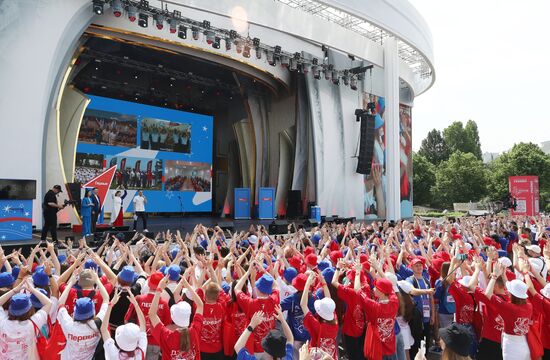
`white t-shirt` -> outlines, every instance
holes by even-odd
[[[137,195],[133,200],[134,206],[134,211],[139,212],[144,212],[145,210],[145,197]]]
[[[36,333],[33,323],[34,322],[39,329],[46,324],[48,315],[44,310],[39,310],[28,320],[23,321],[9,320],[7,311],[1,309],[0,314],[0,359],[5,360],[20,360],[24,359],[35,360],[39,360],[36,344]]]
[[[107,360],[118,360],[120,359],[119,355],[120,351],[118,347],[115,345],[115,341],[111,338],[104,342],[105,358]],[[145,355],[147,347],[147,336],[145,332],[140,332],[138,343],[138,347],[135,352],[135,356],[124,358],[130,360],[143,360],[143,356]],[[138,350],[141,349],[141,351]]]
[[[95,352],[98,343],[100,339],[100,333],[93,320],[90,320],[86,323],[82,323],[74,320],[68,313],[66,307],[60,307],[58,314],[58,321],[59,321],[67,341],[65,349],[61,353],[61,360],[91,360]],[[103,303],[97,316],[97,317],[103,321],[108,307],[108,303]]]

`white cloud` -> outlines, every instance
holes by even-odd
[[[442,129],[454,121],[474,120],[478,123],[483,151],[499,152],[509,149],[514,143],[522,141],[539,143],[550,139],[550,120],[545,106],[549,100],[550,70],[550,53],[549,28],[550,0],[534,0],[515,1],[507,0],[472,0],[452,1],[430,0],[410,0],[424,17],[432,30],[435,52],[436,80],[434,86],[416,99],[413,111],[413,148],[417,150],[426,134],[433,128]]]

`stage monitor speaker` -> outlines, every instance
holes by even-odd
[[[360,117],[361,121],[360,130],[360,143],[359,147],[358,160],[356,172],[365,175],[369,175],[371,171],[373,154],[374,150],[375,128],[375,119],[374,115],[366,114]]]
[[[125,232],[129,231],[129,226],[113,226],[111,230],[115,232]]]
[[[314,227],[318,227],[319,225],[319,224],[316,219],[312,218],[313,219],[308,219],[304,222],[304,226],[305,228],[310,229]]]
[[[269,226],[269,233],[272,234],[287,234],[288,230],[288,221],[286,220],[274,220]]]
[[[235,231],[234,221],[224,221],[222,222],[217,223],[217,227],[218,225],[222,230],[223,231],[231,231],[233,234]]]

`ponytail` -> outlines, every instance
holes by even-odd
[[[187,327],[178,329],[180,336],[180,350],[186,352],[189,350],[190,346],[190,338],[189,329]]]

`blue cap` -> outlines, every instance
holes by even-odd
[[[174,281],[178,281],[180,278],[181,269],[179,265],[174,265],[176,264],[169,266],[167,272],[169,276],[169,280]]]
[[[20,316],[25,314],[31,309],[32,305],[29,296],[25,294],[20,293],[13,296],[10,303],[9,308],[9,314],[16,316]]]
[[[312,235],[311,239],[314,244],[318,245],[319,242],[321,238],[321,236],[319,232],[317,232]]]
[[[230,289],[230,285],[226,282],[224,281],[221,286],[223,290],[226,294],[229,294]]]
[[[96,270],[98,269],[98,265],[91,259],[89,259],[85,261],[84,265],[84,269],[91,269]]]
[[[43,268],[41,269],[37,268],[37,269],[32,276],[32,279],[35,286],[43,287],[48,285],[49,283],[49,279],[48,275],[44,272]]]
[[[272,289],[273,283],[274,280],[272,276],[268,274],[264,274],[255,282],[255,286],[257,290],[264,294],[270,294],[272,293]]]
[[[244,239],[246,240],[242,240],[241,245],[243,247],[249,247],[250,244],[248,240]]]
[[[414,252],[415,255],[420,256],[423,254],[421,252],[420,249],[415,249]]]
[[[67,256],[65,255],[58,255],[58,261],[62,264],[66,262],[67,258]]]
[[[327,261],[323,260],[324,261],[319,262],[317,266],[320,271],[322,271],[331,266],[331,263]]]
[[[166,267],[165,265],[161,267],[157,270],[160,272],[165,275],[166,275],[167,269],[167,265]]]
[[[11,273],[7,272],[4,272],[0,273],[0,288],[12,287],[14,282],[14,278]]]
[[[207,240],[202,240],[200,243],[201,246],[206,250],[208,246],[208,244]]]
[[[126,267],[125,265],[119,273],[118,276],[122,281],[129,283],[133,283],[134,282],[135,274],[134,270],[132,266],[127,265]]]
[[[32,306],[36,309],[40,309],[44,306],[43,305],[39,300],[33,293],[30,297],[30,299]],[[43,295],[48,296],[47,291],[41,288],[36,289],[43,294]]]
[[[507,257],[507,251],[505,250],[498,250],[498,254],[499,258],[502,257]]]
[[[175,247],[171,250],[170,254],[172,259],[176,258],[177,255],[180,250],[179,247]]]
[[[83,297],[76,300],[74,308],[74,320],[80,321],[90,319],[95,316],[95,308],[92,299],[87,297]]]
[[[326,283],[331,283],[335,272],[335,269],[331,267],[329,267],[322,271],[322,274],[324,278]]]
[[[285,269],[283,273],[283,277],[284,277],[286,281],[290,283],[296,277],[298,273],[296,269],[294,267],[290,267],[286,269]]]
[[[18,277],[20,270],[19,266],[14,266],[13,265],[11,274],[14,279],[16,279]]]

